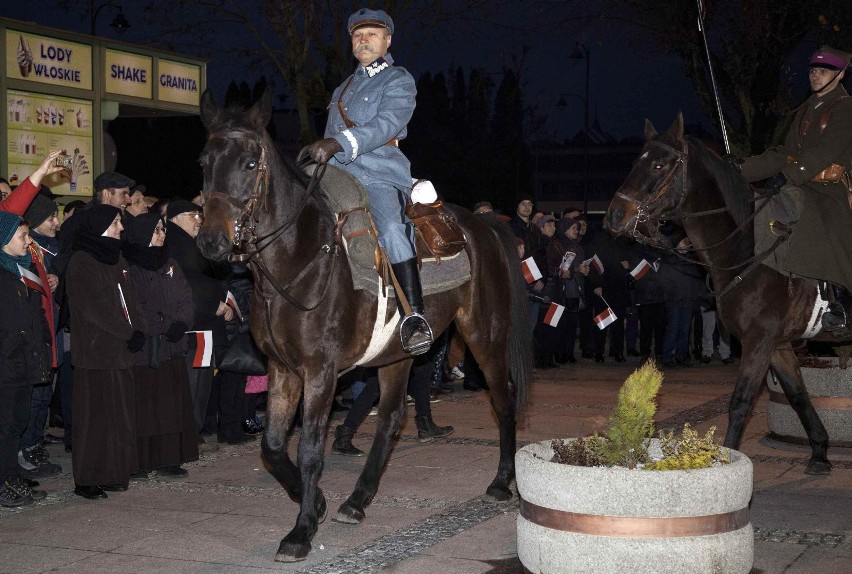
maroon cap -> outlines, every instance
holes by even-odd
[[[819,67],[837,70],[844,70],[849,66],[850,60],[850,55],[844,52],[825,46],[823,46],[811,56],[810,60],[809,67]]]

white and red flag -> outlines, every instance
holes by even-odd
[[[597,271],[600,276],[604,273],[604,267],[602,262],[596,254],[593,257],[584,261],[583,264],[587,264],[593,266]]]
[[[529,257],[521,262],[522,270],[525,278],[528,284],[534,283],[542,278],[542,274],[534,260],[533,257]]]
[[[233,294],[228,290],[226,297],[225,303],[232,308],[240,323],[244,322],[243,321],[243,317]]]
[[[637,281],[642,279],[652,268],[652,266],[647,260],[643,258],[637,265],[634,269],[630,271],[630,275]]]
[[[39,276],[31,271],[19,265],[17,266],[18,270],[21,275],[22,282],[28,287],[45,295],[49,294],[48,293]]]
[[[212,334],[210,329],[205,331],[187,331],[195,334],[196,346],[193,361],[193,368],[211,367],[213,349]]]
[[[606,309],[594,317],[593,320],[600,330],[602,330],[617,320],[617,316],[609,306]]]
[[[553,327],[557,327],[565,308],[564,306],[555,303],[551,303],[543,319],[543,323],[547,324]]]

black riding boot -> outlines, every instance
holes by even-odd
[[[335,428],[335,439],[331,447],[332,452],[348,456],[353,456],[357,457],[364,456],[364,452],[353,445],[351,441],[356,431],[342,424]]]
[[[847,318],[848,314],[852,308],[852,296],[846,289],[841,286],[833,285],[834,297],[834,301],[829,304],[822,317],[822,322],[823,330],[827,332],[831,332],[843,330],[847,328]]]
[[[424,307],[420,277],[416,257],[396,264],[392,264],[393,271],[400,286],[411,308],[411,314],[403,317],[400,327],[400,338],[404,350],[413,355],[418,355],[426,352],[430,347],[433,341],[431,328],[423,315]],[[404,316],[404,310],[402,310],[399,297],[397,299],[401,312]]]
[[[429,442],[436,438],[446,436],[450,434],[454,431],[454,427],[450,426],[439,426],[435,424],[431,415],[415,416],[415,422],[418,432],[418,438],[419,442]]]

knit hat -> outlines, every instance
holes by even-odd
[[[527,194],[519,194],[516,201],[514,205],[515,205],[516,209],[521,202],[528,201],[534,204],[535,202],[533,197]]]
[[[48,219],[52,215],[58,212],[58,207],[56,202],[41,193],[37,194],[24,215],[24,217],[30,224],[32,228],[36,228]]]
[[[9,243],[23,220],[20,216],[8,212],[0,211],[0,242],[1,240],[0,246],[4,246]]]
[[[557,234],[560,237],[564,236],[565,232],[575,225],[579,224],[579,219],[568,217],[564,217],[559,220]]]
[[[184,199],[174,199],[169,202],[167,210],[167,216],[169,220],[183,213],[192,212],[200,212],[201,208],[197,205]]]

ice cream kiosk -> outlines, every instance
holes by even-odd
[[[0,46],[5,63],[0,74],[0,91],[6,109],[0,118],[0,134],[4,143],[0,156],[0,175],[5,176],[13,187],[33,171],[51,150],[63,148],[70,157],[69,177],[44,181],[58,196],[93,196],[93,178],[109,166],[104,161],[105,134],[102,125],[126,111],[139,115],[146,112],[198,115],[200,97],[206,86],[206,63],[201,60],[114,41],[60,30],[0,17],[0,32],[5,40]]]

